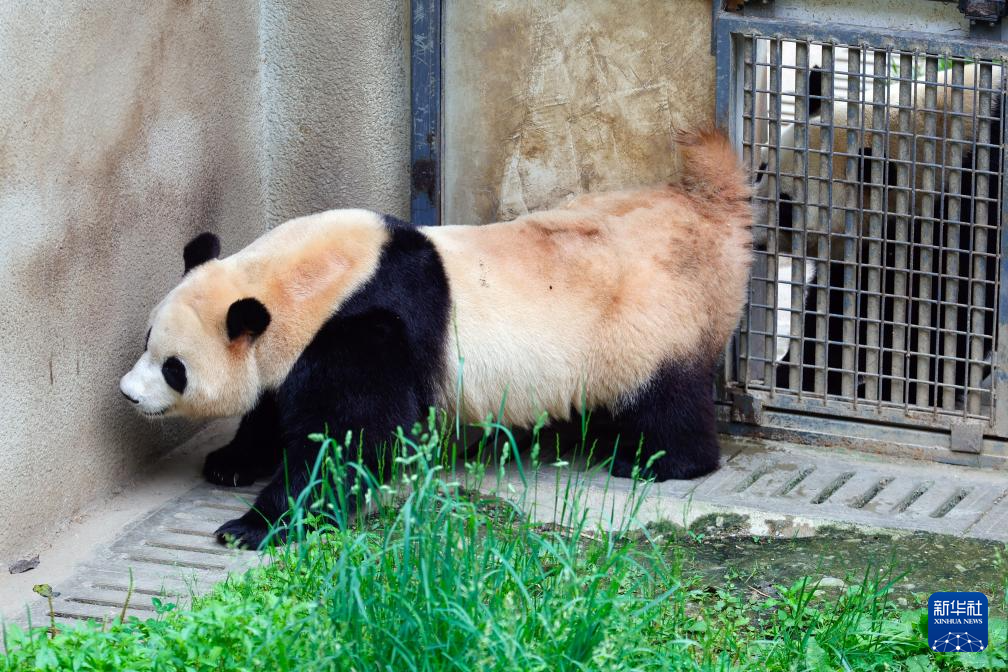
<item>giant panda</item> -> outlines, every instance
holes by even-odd
[[[638,448],[654,479],[693,478],[716,469],[719,458],[712,393],[717,362],[743,308],[751,259],[751,182],[726,137],[716,130],[680,134],[684,167],[681,182],[635,190],[581,195],[562,207],[484,226],[413,227],[366,210],[335,210],[287,221],[231,256],[219,258],[219,241],[209,233],[197,237],[184,249],[184,279],[151,311],[144,353],[120,382],[121,393],[145,416],[243,416],[234,440],[207,457],[203,473],[211,482],[233,486],[272,476],[248,513],[219,527],[217,537],[255,548],[287,509],[287,492],[303,489],[318,446],[306,438],[326,427],[337,438],[351,430],[363,445],[362,462],[375,471],[379,445],[391,442],[396,426],[408,426],[432,408],[457,409],[462,422],[478,423],[502,410],[502,422],[529,427],[545,412],[561,421],[577,411],[597,410],[622,434],[611,472],[629,477]]]
[[[927,86],[920,80],[913,86],[909,128],[899,109],[888,105],[885,120],[874,124],[874,106],[863,103],[857,115],[864,129],[859,148],[848,149],[848,104],[843,101],[834,101],[831,174],[833,208],[828,215],[830,233],[844,233],[847,203],[862,203],[869,208],[871,187],[882,187],[890,197],[879,205],[883,215],[897,212],[895,196],[898,170],[904,169],[916,190],[924,187],[924,171],[894,160],[902,140],[921,162],[927,135],[934,137],[935,169],[931,211],[925,211],[920,198],[916,212],[908,213],[909,240],[896,237],[896,218],[885,217],[880,246],[884,249],[880,279],[883,289],[879,343],[882,349],[881,370],[890,372],[893,342],[893,308],[896,298],[896,249],[911,247],[906,263],[911,280],[906,289],[912,312],[905,337],[909,348],[926,339],[929,355],[910,353],[905,363],[908,377],[915,380],[919,360],[927,362],[928,379],[907,389],[907,403],[934,406],[949,387],[958,389],[966,385],[966,359],[971,355],[965,334],[958,334],[951,350],[941,329],[923,330],[917,326],[923,305],[930,305],[929,324],[940,325],[944,310],[919,298],[946,296],[956,290],[961,297],[969,290],[969,252],[974,249],[995,258],[998,242],[995,232],[1000,208],[1000,181],[1005,75],[999,66],[991,66],[990,110],[976,110],[980,65],[968,64],[963,67],[961,161],[954,172],[947,169],[954,141],[949,138],[953,108],[951,70],[940,71],[933,108],[926,105]],[[828,249],[827,277],[816,278],[814,257],[822,258],[820,241],[826,230],[814,210],[829,205],[830,189],[818,178],[823,155],[819,144],[828,124],[822,119],[822,72],[815,67],[810,71],[807,143],[798,141],[798,124],[782,129],[778,165],[782,174],[776,194],[770,194],[770,176],[778,167],[761,164],[755,191],[760,200],[755,226],[757,246],[765,246],[767,232],[776,219],[782,262],[776,272],[779,280],[777,322],[785,335],[778,338],[774,362],[788,363],[788,333],[792,311],[790,285],[791,255],[796,251],[791,232],[803,231],[807,234],[802,252],[807,253],[805,288],[801,390],[814,391],[816,314],[827,314],[827,394],[841,394],[842,368],[844,298],[851,289],[858,289],[862,298],[870,291],[865,273],[857,287],[844,287],[844,265],[868,260],[868,245],[855,246],[853,258],[836,235]],[[922,218],[931,221],[932,244],[944,247],[928,264],[922,258]],[[865,344],[872,319],[863,300],[854,308],[858,322],[857,345]],[[996,265],[988,262],[985,272],[985,306],[995,306]],[[994,310],[984,312],[982,341],[987,360],[993,343]],[[969,142],[979,139],[981,127],[988,133],[986,163],[971,154]],[[858,349],[856,396],[864,396],[866,364],[865,350]],[[954,361],[954,380],[938,384],[937,370],[942,359]],[[802,195],[799,180],[788,176],[805,171],[798,159],[808,162],[809,193]],[[987,221],[974,223],[974,206],[979,201],[987,201]],[[788,366],[778,366],[775,385],[790,388]],[[976,225],[990,228],[983,249],[974,246]],[[960,270],[959,278],[943,277],[951,257]],[[924,109],[935,109],[935,126],[929,135]],[[817,305],[818,294],[807,289],[825,285],[826,305]],[[889,127],[889,145],[880,133],[876,140],[871,126]],[[949,224],[959,224],[959,243],[948,240]],[[866,223],[855,219],[853,234],[868,236]],[[889,86],[887,101],[899,101],[899,83]],[[880,396],[888,399],[891,381],[885,378],[880,381]],[[969,319],[965,306],[959,309],[959,325]],[[766,207],[775,197],[778,206],[775,213]],[[964,404],[960,395],[953,402],[958,409]],[[949,176],[958,175],[958,185]]]

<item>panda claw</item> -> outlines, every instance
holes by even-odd
[[[211,483],[231,487],[240,487],[250,485],[255,482],[255,475],[241,472],[225,472],[208,469],[204,471],[205,478]]]
[[[259,550],[270,531],[266,522],[258,513],[250,512],[239,518],[231,520],[218,527],[214,534],[219,543],[249,550]]]
[[[215,484],[232,487],[246,486],[255,482],[259,472],[235,468],[236,456],[232,452],[221,449],[207,455],[202,473],[208,481]]]

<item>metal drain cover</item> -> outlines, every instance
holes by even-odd
[[[192,595],[205,592],[232,572],[239,572],[259,562],[259,554],[224,547],[217,542],[212,533],[220,524],[245,512],[257,493],[258,487],[228,489],[202,484],[164,505],[154,512],[129,526],[113,544],[79,566],[71,579],[54,586],[53,612],[57,621],[89,620],[112,621],[119,618],[129,589],[131,571],[133,586],[125,614],[145,619],[156,614],[151,598],[158,597],[168,602],[186,604]],[[20,619],[22,625],[27,624],[29,612],[32,625],[49,624],[49,607],[46,600],[34,599],[28,604],[28,612]]]
[[[873,528],[915,530],[1008,542],[1008,480],[1004,473],[913,461],[881,461],[862,454],[829,452],[792,445],[739,443],[725,445],[721,469],[702,479],[652,484],[638,509],[631,504],[639,486],[627,479],[614,479],[596,470],[585,472],[569,467],[542,466],[533,473],[525,466],[526,487],[513,465],[504,473],[487,473],[481,490],[520,501],[537,520],[560,522],[571,515],[565,498],[576,497],[576,508],[606,526],[620,526],[631,511],[639,523],[661,520],[687,525],[707,514],[739,513],[750,517],[752,530],[791,534],[810,531],[823,524],[854,524]],[[134,590],[125,615],[150,618],[155,612],[151,599],[158,596],[184,605],[193,594],[204,592],[231,573],[241,571],[261,561],[257,553],[224,548],[211,535],[220,524],[246,511],[259,487],[226,489],[203,483],[126,528],[117,541],[78,568],[72,578],[54,586],[53,610],[58,620],[116,620],[123,609],[132,570]],[[49,623],[48,602],[37,598],[28,604],[33,625]]]

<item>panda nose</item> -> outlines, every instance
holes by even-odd
[[[138,404],[139,400],[132,397],[124,391],[120,389],[121,392],[124,397],[132,403],[134,404]]]

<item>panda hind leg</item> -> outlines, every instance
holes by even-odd
[[[713,389],[715,366],[711,363],[702,365],[676,363],[663,366],[631,402],[612,415],[619,432],[619,444],[613,461],[612,474],[619,477],[630,477],[636,465],[641,478],[653,477],[657,481],[695,478],[714,471],[719,465],[720,449],[717,441]]]
[[[265,393],[254,408],[243,417],[235,436],[227,445],[208,454],[204,464],[203,473],[208,482],[233,487],[249,485],[259,478],[273,474],[277,469],[281,459],[281,442],[276,401],[272,393]]]

